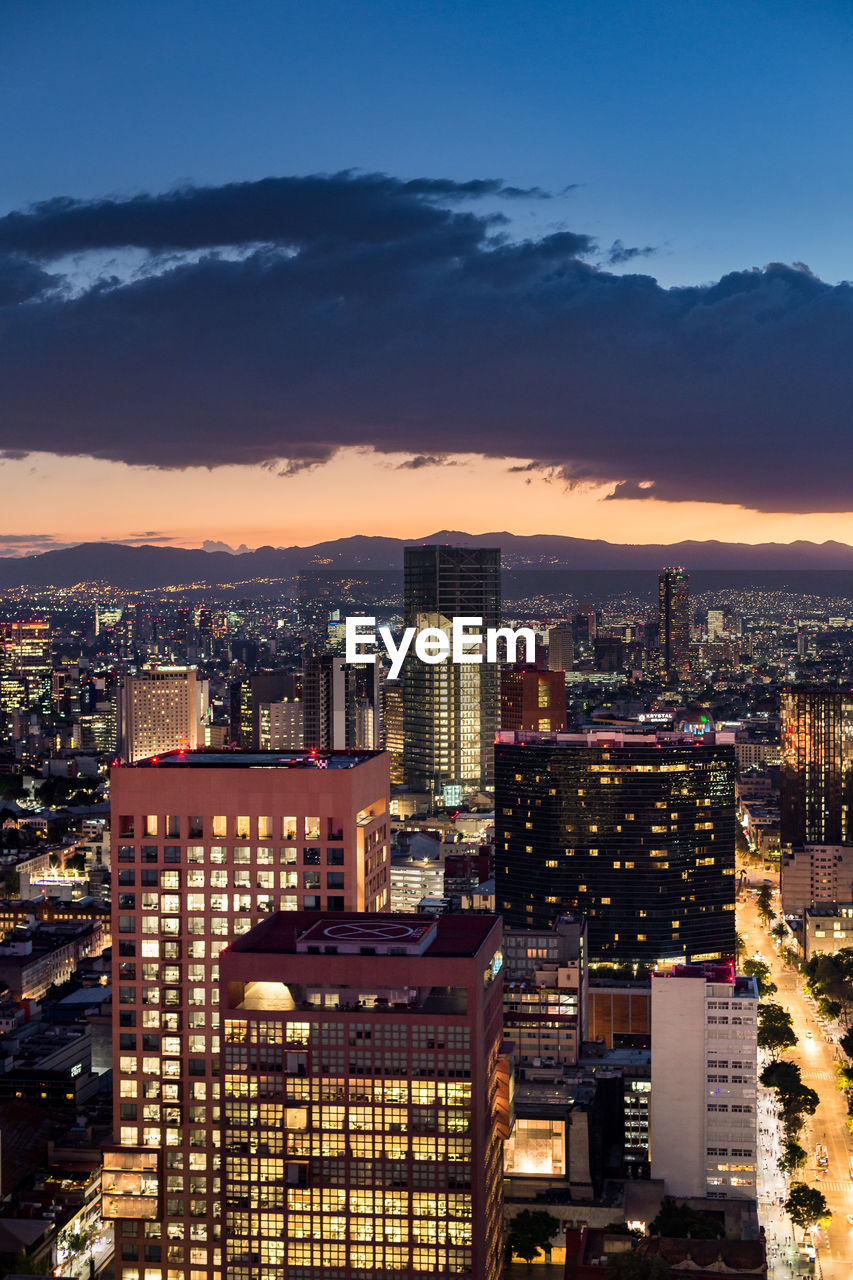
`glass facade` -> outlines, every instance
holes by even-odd
[[[508,926],[550,929],[561,915],[583,913],[588,917],[590,957],[592,961],[653,963],[659,959],[708,959],[735,955],[734,807],[734,748],[730,745],[644,735],[619,744],[591,735],[502,734],[496,749],[496,900]]]
[[[499,663],[455,664],[449,659],[431,666],[411,657],[404,663],[404,774],[409,787],[438,796],[448,787],[460,787],[465,791],[491,789],[494,781],[492,748],[499,723],[500,671]],[[482,618],[482,629],[501,625],[500,550],[429,545],[405,548],[404,617],[406,627],[437,627],[448,634],[454,617]]]

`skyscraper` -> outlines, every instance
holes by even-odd
[[[507,926],[550,929],[560,916],[581,913],[588,917],[590,958],[597,961],[653,963],[661,959],[701,960],[734,957],[735,833],[733,735],[718,733],[700,737],[599,728],[579,733],[548,735],[500,732],[496,749],[496,901]]]
[[[407,784],[415,790],[429,793],[434,800],[458,803],[462,793],[492,789],[494,780],[493,743],[499,720],[500,685],[498,663],[455,664],[449,659],[431,666],[411,657],[404,664],[404,705],[405,727],[404,768]],[[500,550],[496,549],[425,545],[404,548],[404,619],[406,627],[437,627],[449,631],[454,617],[480,617],[484,628],[499,626],[501,609]]]
[[[781,699],[781,720],[782,765],[780,783],[780,836],[782,845],[788,847],[807,845],[853,845],[853,691],[817,685],[795,685],[784,688]]]
[[[271,1280],[326,1280],[330,1276],[468,1277],[472,1280],[498,1280],[503,1267],[503,1145],[509,1116],[508,1063],[501,1055],[502,1023],[501,925],[495,916],[342,915],[303,912],[272,916],[225,950],[221,962],[224,1088],[222,1145],[226,1274],[236,1280],[255,1275]]]
[[[220,950],[272,911],[321,910],[339,917],[344,910],[388,910],[388,767],[386,754],[276,755],[210,752],[179,753],[113,770],[111,782],[113,867],[116,884],[113,899],[114,1146],[104,1154],[103,1193],[104,1217],[122,1221],[117,1236],[116,1280],[139,1280],[139,1261],[147,1257],[159,1274],[147,1280],[212,1280],[222,1274],[222,1091],[229,1100],[228,1075],[221,1075],[218,970]]]
[[[203,744],[203,730],[208,704],[208,682],[199,678],[196,667],[151,667],[123,678],[120,707],[120,751],[123,758],[131,763],[180,748],[192,750]]]
[[[550,628],[548,634],[548,666],[550,671],[569,671],[573,668],[574,654],[574,642],[572,624],[567,622],[556,625]]]
[[[7,716],[12,710],[33,710],[47,714],[51,711],[52,689],[51,634],[49,622],[40,620],[21,620],[0,624],[0,707]]]
[[[325,750],[373,750],[379,747],[381,739],[381,687],[385,668],[378,662],[371,664],[347,664],[338,656],[326,653],[305,660],[303,684],[304,747]]]
[[[667,679],[672,679],[683,673],[689,662],[690,630],[689,601],[689,575],[683,567],[665,567],[659,576],[659,628],[661,663],[662,672]]]

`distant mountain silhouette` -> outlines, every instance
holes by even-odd
[[[811,570],[853,570],[853,547],[839,542],[807,542],[751,544],[689,541],[672,544],[620,545],[605,541],[548,535],[522,536],[504,532],[477,534],[443,530],[415,541],[359,535],[304,547],[264,547],[240,554],[158,546],[128,546],[118,543],[88,543],[26,557],[0,557],[0,588],[23,586],[70,586],[84,582],[102,581],[114,587],[137,589],[196,584],[209,586],[292,577],[305,569],[343,569],[398,570],[402,568],[403,547],[414,542],[499,547],[507,569],[630,570],[657,571],[664,565],[681,564],[692,570],[774,571]]]

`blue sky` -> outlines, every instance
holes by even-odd
[[[420,0],[7,0],[0,12],[0,313],[1,449],[10,545],[156,534],[159,541],[306,542],[346,531],[419,537],[437,523],[649,541],[853,538],[848,476],[853,465],[853,298],[850,235],[853,198],[851,0],[542,0],[538,3]],[[50,502],[32,524],[31,479],[57,494],[72,471],[82,489],[122,493],[120,506]],[[435,520],[436,494],[453,512]]]
[[[0,206],[4,211],[62,194],[78,197],[163,190],[179,182],[210,184],[282,174],[358,168],[400,176],[496,177],[557,192],[578,183],[566,197],[513,211],[520,232],[539,235],[559,226],[658,250],[649,268],[663,284],[696,283],[773,260],[804,262],[830,282],[852,276],[849,245],[853,177],[848,136],[853,109],[849,5],[785,0],[669,0],[447,3],[440,0],[352,0],[134,1],[19,0],[4,5],[0,99],[5,134]]]

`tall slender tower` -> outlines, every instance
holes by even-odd
[[[783,689],[781,701],[782,728],[781,815],[781,842],[784,846],[853,844],[853,692],[819,685],[798,685]]]
[[[659,607],[661,666],[666,678],[671,679],[684,670],[689,660],[690,628],[689,613],[689,575],[683,567],[665,567],[659,576]]]
[[[404,767],[407,784],[447,803],[456,803],[464,791],[490,790],[494,784],[494,742],[499,723],[500,671],[498,663],[455,664],[449,659],[430,666],[410,657],[404,667],[404,704],[405,726]],[[425,545],[405,548],[404,609],[405,626],[450,628],[454,617],[480,617],[484,628],[499,626],[501,608],[500,549]]]

